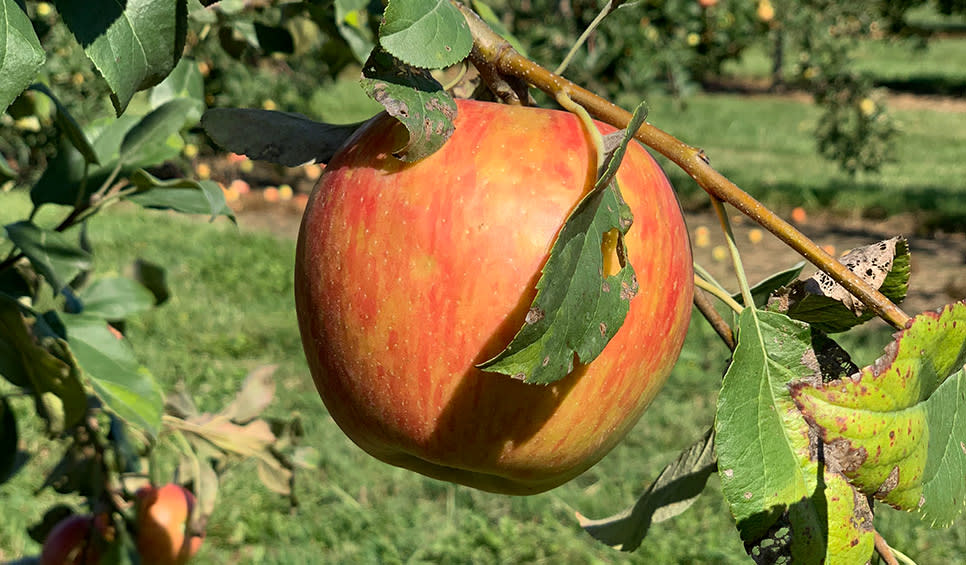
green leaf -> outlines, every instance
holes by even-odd
[[[300,114],[256,109],[224,108],[213,108],[204,113],[201,123],[207,134],[222,148],[238,154],[245,155],[254,160],[261,160],[292,167],[314,162],[327,163],[335,153],[365,122],[341,125],[328,124],[314,121]]]
[[[133,127],[126,133],[121,142],[119,158],[122,163],[143,162],[145,154],[153,153],[153,146],[165,143],[168,137],[177,133],[185,124],[185,117],[195,106],[195,102],[189,99],[177,98],[166,102],[146,115]]]
[[[784,312],[791,317],[811,324],[817,329],[829,333],[842,332],[871,319],[875,314],[867,310],[863,304],[821,270],[811,278],[792,284],[776,296],[768,309]],[[898,303],[904,299],[908,287],[910,254],[906,240],[900,236],[855,249],[838,260],[849,269],[881,292],[893,302]]]
[[[756,284],[750,289],[755,307],[759,308],[765,306],[773,292],[795,281],[801,273],[806,263],[803,261],[787,269],[773,274]],[[740,304],[743,304],[743,298],[740,292],[731,296]]]
[[[151,309],[155,303],[154,295],[143,285],[132,279],[124,277],[99,278],[81,292],[79,297],[83,304],[85,314],[111,320],[122,320],[132,315]]]
[[[831,556],[848,563],[864,563],[871,557],[874,541],[871,510],[865,497],[853,490],[839,469],[828,465],[828,456],[791,400],[788,385],[797,381],[824,382],[850,372],[852,364],[840,361],[848,355],[821,334],[814,335],[808,325],[779,314],[745,308],[738,317],[738,342],[720,391],[715,424],[719,474],[724,492],[748,552],[759,562],[819,563]]]
[[[151,107],[155,109],[172,100],[183,99],[191,101],[192,107],[186,112],[183,123],[192,125],[198,122],[205,108],[204,95],[204,80],[198,68],[196,61],[184,57],[166,78],[159,84],[150,89],[149,96]]]
[[[0,74],[3,78],[0,82],[0,113],[4,112],[22,91],[27,88],[45,61],[45,53],[28,17],[15,0],[0,0]]]
[[[417,68],[438,69],[452,65],[464,59],[472,48],[473,39],[465,19],[456,7],[447,0],[391,0],[385,10],[383,22],[380,26],[379,40],[382,47],[397,59]]]
[[[209,214],[213,220],[218,215],[227,216],[234,223],[235,215],[225,200],[223,192],[216,182],[210,181],[198,181],[186,178],[163,180],[158,179],[140,168],[131,177],[131,181],[141,191],[125,198],[147,208],[168,209],[191,214]]]
[[[455,101],[445,92],[440,84],[426,71],[414,68],[397,61],[386,52],[375,49],[364,66],[362,85],[367,94],[385,107],[388,113],[403,123],[409,134],[409,142],[394,151],[395,156],[405,161],[416,161],[431,154],[441,147],[452,134],[457,111]]]
[[[360,64],[364,63],[369,57],[374,45],[374,37],[369,25],[369,0],[335,0],[335,23],[340,36],[345,40],[353,54]]]
[[[63,133],[73,146],[83,157],[88,163],[99,164],[99,158],[87,137],[78,123],[69,111],[53,93],[53,92],[42,83],[34,83],[30,88],[47,96],[54,104],[57,109],[56,120],[59,130]]]
[[[713,445],[714,441],[714,430],[709,430],[705,436],[680,453],[677,458],[666,466],[633,506],[616,515],[604,519],[590,520],[578,513],[577,517],[581,527],[596,539],[620,551],[633,551],[637,549],[647,534],[652,523],[658,523],[678,515],[690,507],[705,488],[708,479],[716,467]]]
[[[126,341],[109,331],[105,320],[85,315],[65,315],[61,316],[67,331],[67,338],[73,355],[105,408],[127,423],[156,437],[159,428],[163,405],[163,396],[160,388],[150,373],[138,366],[133,353]]]
[[[19,437],[16,418],[12,410],[7,397],[3,396],[0,400],[0,484],[5,483],[17,469],[19,463],[23,458],[18,445]]]
[[[124,115],[119,118],[96,121],[83,129],[89,138],[101,164],[86,171],[87,181],[83,182],[85,174],[84,158],[70,143],[61,142],[58,152],[41,177],[31,190],[31,199],[36,207],[49,202],[73,207],[79,199],[83,201],[106,181],[119,163],[121,143],[130,130],[140,123],[140,118],[133,115]],[[162,142],[149,143],[121,166],[120,175],[127,175],[139,167],[152,166],[177,156],[184,143],[178,134],[173,134]],[[83,196],[77,193],[86,186]]]
[[[17,246],[30,261],[34,268],[41,274],[56,291],[60,291],[70,282],[73,277],[91,267],[91,255],[82,249],[63,234],[52,230],[43,229],[28,221],[5,225],[8,238]]]
[[[639,289],[633,268],[626,261],[623,239],[632,222],[632,215],[614,179],[629,141],[646,116],[640,105],[627,129],[608,139],[613,147],[598,172],[598,180],[594,187],[578,204],[566,221],[553,245],[537,285],[537,294],[527,314],[524,325],[505,349],[494,357],[478,365],[481,369],[502,373],[532,384],[547,384],[563,378],[573,370],[575,353],[583,364],[595,359],[620,328],[629,309],[630,301]],[[621,270],[613,274],[605,274],[603,249],[612,247],[609,242],[615,243]]]
[[[897,335],[881,358],[852,378],[819,385],[798,385],[791,391],[795,401],[810,423],[829,445],[835,445],[847,477],[865,493],[901,509],[919,511],[924,519],[936,525],[947,526],[966,509],[966,369],[966,303],[960,302],[936,312],[927,312],[915,317],[909,326]]]
[[[115,0],[90,0],[83,2],[71,0],[56,0],[55,3],[64,22],[72,32],[113,92],[112,101],[118,116],[124,111],[135,92],[151,87],[162,81],[175,66],[182,54],[187,26],[187,8],[185,0],[128,0],[122,3]]]
[[[0,350],[3,354],[1,368],[4,377],[33,394],[40,416],[47,420],[48,432],[56,434],[80,420],[87,408],[87,397],[79,378],[79,373],[62,338],[53,333],[42,319],[24,316],[20,304],[0,295]]]

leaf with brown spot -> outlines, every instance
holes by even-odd
[[[830,449],[810,429],[790,397],[788,384],[800,382],[820,383],[841,376],[849,367],[848,357],[831,339],[784,315],[745,308],[739,316],[737,346],[720,390],[716,420],[716,447],[721,485],[749,555],[760,564],[787,558],[796,563],[818,563],[833,555],[845,562],[864,563],[873,553],[874,539],[871,524],[871,510],[839,471],[828,463]]]
[[[614,145],[597,172],[597,182],[570,214],[554,242],[537,284],[537,292],[524,324],[503,351],[477,366],[482,369],[522,378],[527,383],[548,384],[563,378],[573,370],[575,353],[581,363],[589,363],[598,356],[624,323],[632,299],[640,289],[633,267],[627,262],[623,238],[631,223],[632,213],[622,196],[615,177],[628,143],[643,121],[645,114],[643,103],[638,108],[626,131],[619,132],[621,141]],[[602,246],[605,235],[612,230],[617,233],[615,250],[620,268],[615,274],[604,274]],[[616,286],[622,289],[618,294],[610,290]]]
[[[949,525],[966,507],[966,450],[962,449],[966,433],[966,303],[959,302],[940,311],[921,314],[890,343],[882,357],[853,377],[822,384],[801,384],[793,387],[791,395],[811,426],[827,443],[841,446],[838,462],[848,479],[865,493],[901,509],[920,511],[924,519],[938,525]]]
[[[428,156],[440,148],[453,133],[457,109],[456,103],[428,71],[409,66],[381,49],[375,48],[363,68],[362,86],[369,96],[384,106],[389,114],[399,120],[405,127],[409,135],[408,143],[394,150],[395,157],[408,162],[413,162]]]
[[[820,271],[808,279],[797,281],[779,291],[769,303],[769,309],[786,313],[789,317],[812,324],[815,328],[828,333],[842,332],[871,319],[873,315],[861,302],[825,273]],[[899,303],[904,299],[908,287],[910,254],[906,240],[900,236],[855,249],[839,259],[842,264],[893,301]]]

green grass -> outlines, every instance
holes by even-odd
[[[902,132],[897,138],[896,162],[885,165],[880,173],[859,175],[853,179],[817,154],[812,133],[819,108],[788,99],[764,97],[752,98],[723,94],[700,94],[688,99],[683,109],[666,98],[650,98],[649,121],[686,142],[705,149],[714,167],[758,199],[780,211],[799,206],[845,214],[866,214],[874,217],[907,212],[915,213],[925,228],[939,227],[959,231],[966,222],[966,162],[962,157],[962,149],[966,143],[966,113],[946,113],[924,110],[898,110],[894,113]],[[687,207],[704,206],[707,200],[702,190],[674,165],[661,160]],[[622,101],[628,107],[632,102],[629,97]]]
[[[290,513],[285,500],[261,487],[252,464],[236,465],[226,476],[199,563],[747,563],[715,477],[704,495],[688,512],[671,521],[654,525],[644,545],[634,554],[618,553],[593,541],[576,526],[574,511],[600,518],[624,508],[678,451],[696,439],[711,422],[716,392],[727,353],[703,322],[694,324],[683,353],[668,384],[630,436],[601,463],[571,483],[546,494],[524,498],[491,495],[431,480],[378,462],[357,449],[330,420],[316,394],[301,354],[295,321],[291,277],[294,242],[261,235],[242,234],[226,223],[211,224],[167,214],[119,208],[95,219],[90,228],[99,273],[119,273],[136,256],[167,265],[173,296],[169,304],[131,321],[127,331],[141,359],[168,389],[183,380],[204,410],[215,410],[229,398],[249,369],[264,363],[279,363],[277,396],[268,413],[283,417],[298,413],[306,427],[304,442],[322,452],[321,468],[298,475],[297,490],[300,506]],[[58,450],[43,440],[35,422],[25,419],[31,407],[17,402],[24,442],[36,455],[12,482],[0,487],[0,501],[5,517],[0,526],[0,560],[39,550],[23,533],[57,499],[47,490],[38,498],[32,497]],[[890,541],[925,564],[949,563],[966,553],[966,537],[961,527],[942,531],[930,530],[913,517],[883,508],[877,522]],[[870,362],[885,343],[884,335],[865,333],[853,338],[858,361]],[[27,210],[24,194],[0,194],[0,219],[15,218]]]
[[[940,94],[961,95],[966,84],[966,69],[959,63],[966,54],[966,38],[955,37],[921,43],[918,39],[866,40],[859,41],[853,53],[853,60],[856,70],[871,77],[876,84],[914,92]],[[756,44],[747,49],[740,60],[726,63],[724,73],[731,76],[762,79],[771,77],[771,63],[770,45]],[[797,54],[789,50],[784,59],[786,76],[791,77],[797,62]],[[930,85],[941,87],[938,91],[931,92],[927,89]]]

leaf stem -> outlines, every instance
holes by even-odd
[[[743,301],[745,307],[754,307],[754,302],[736,243],[733,231],[725,209],[721,201],[712,196],[711,200],[717,214],[726,238],[727,245],[731,256]]]
[[[810,262],[828,274],[883,319],[898,329],[904,328],[911,318],[881,293],[852,272],[807,237],[711,167],[704,151],[689,145],[646,122],[637,130],[636,138],[672,161],[691,176],[703,189],[723,202],[728,203],[775,235]],[[450,0],[463,14],[474,37],[473,59],[506,76],[521,79],[554,96],[562,91],[600,120],[622,129],[626,127],[631,117],[630,113],[595,94],[553,73],[521,55],[471,10],[456,0]]]
[[[694,275],[694,284],[699,288],[708,292],[720,300],[737,313],[740,313],[744,308],[744,306],[735,301],[728,293],[717,286],[708,282],[698,275]]]
[[[590,35],[601,23],[603,19],[619,7],[623,0],[608,1],[594,19],[577,39],[565,57],[559,65],[554,71],[555,74],[562,75],[565,70],[569,65],[573,58]]]

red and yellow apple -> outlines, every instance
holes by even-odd
[[[504,349],[522,325],[535,294],[535,286],[555,238],[570,212],[595,183],[596,151],[580,121],[571,113],[459,100],[455,133],[436,154],[409,164],[392,155],[407,139],[406,129],[385,114],[356,133],[326,167],[305,211],[298,241],[295,277],[296,306],[304,350],[317,388],[332,418],[357,445],[380,460],[433,477],[495,492],[529,495],[558,486],[593,466],[630,430],[666,379],[680,351],[691,313],[693,273],[688,236],[676,196],[659,166],[641,146],[632,141],[616,178],[635,217],[624,244],[640,285],[623,326],[599,356],[550,386],[531,385],[475,367]],[[599,123],[604,134],[614,129]]]
[[[39,560],[39,565],[93,565],[99,563],[112,537],[112,527],[106,514],[95,516],[88,514],[73,514],[58,522],[45,538]]]
[[[157,488],[153,487],[144,487],[136,492],[137,516],[137,549],[143,565],[182,565],[197,553],[203,540],[200,536],[192,535],[189,529],[190,520],[195,507],[195,497],[191,492],[176,484],[170,483]]]

